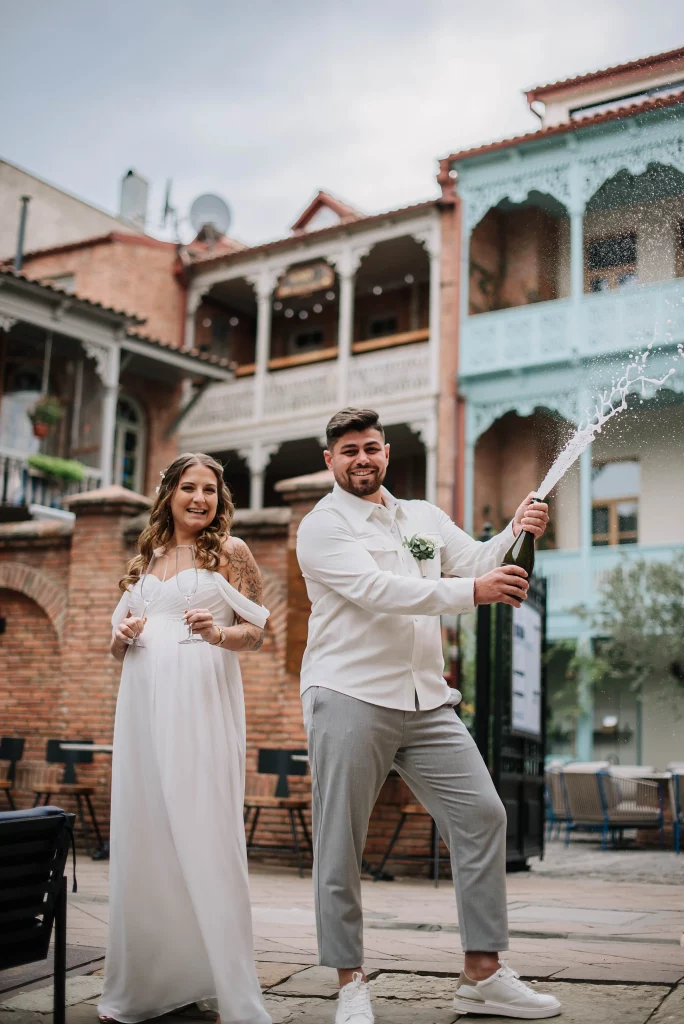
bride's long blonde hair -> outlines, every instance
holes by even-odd
[[[223,466],[211,456],[201,453],[184,453],[174,460],[164,473],[147,523],[138,540],[139,553],[127,563],[125,576],[120,580],[119,587],[124,592],[135,583],[148,564],[157,548],[166,548],[173,537],[174,531],[171,501],[185,471],[196,464],[212,469],[217,481],[217,508],[215,517],[197,536],[194,543],[197,554],[198,567],[214,570],[219,565],[224,543],[229,536],[234,510],[231,493],[223,477]]]

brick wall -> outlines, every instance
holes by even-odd
[[[176,245],[139,236],[112,233],[96,243],[88,242],[43,255],[29,256],[25,259],[23,271],[29,277],[43,280],[60,275],[74,274],[75,291],[79,296],[145,318],[145,324],[138,329],[142,335],[182,346],[185,303],[185,286],[177,273],[178,261]]]

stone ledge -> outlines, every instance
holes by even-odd
[[[73,522],[54,520],[44,520],[33,519],[16,522],[4,523],[0,524],[0,546],[5,542],[11,542],[21,540],[48,539],[57,538],[70,538],[73,532]]]
[[[64,504],[78,515],[88,511],[125,512],[132,513],[150,508],[153,502],[150,498],[127,489],[119,485],[113,485],[108,487],[73,495],[65,499]]]
[[[322,496],[330,492],[334,484],[334,474],[328,469],[280,481],[275,484],[275,490],[289,500],[309,499],[318,496]]]

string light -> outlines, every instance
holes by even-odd
[[[274,310],[278,311],[282,310],[283,306],[282,302],[279,301],[275,301],[273,305]]]
[[[301,310],[298,315],[299,315],[299,318],[303,320],[307,319],[309,314],[306,310]]]
[[[333,301],[335,298],[335,292],[333,291],[328,291],[325,296],[328,301]]]
[[[411,284],[414,283],[414,276],[411,274],[406,274],[404,279],[407,284]]]
[[[230,326],[234,327],[238,325],[240,320],[236,317],[231,317],[229,321]]]
[[[213,321],[209,318],[205,318],[202,322],[203,327],[207,328],[211,326]]]
[[[378,296],[382,294],[383,290],[381,286],[377,285],[375,286],[374,286],[372,290],[374,295]]]
[[[313,307],[313,312],[316,313],[321,313],[323,308],[321,304],[320,303],[316,303]]]
[[[288,308],[288,309],[285,310],[284,315],[286,318],[290,318],[294,316],[294,310]]]

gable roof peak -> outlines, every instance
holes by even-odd
[[[328,211],[328,216],[332,215],[331,220],[336,219],[341,224],[361,219],[366,215],[324,190],[319,190],[313,199],[290,228],[294,234],[302,234],[314,227],[313,221],[320,220],[321,211]],[[324,226],[332,226],[330,223]]]

